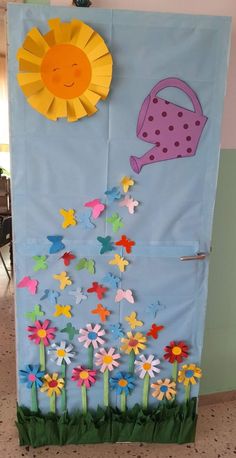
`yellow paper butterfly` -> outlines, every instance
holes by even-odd
[[[70,226],[74,226],[78,223],[77,222],[74,216],[75,212],[73,209],[66,210],[64,209],[60,209],[59,213],[64,217],[64,220],[61,225],[64,229]]]
[[[129,324],[131,329],[136,329],[134,328],[139,327],[143,326],[143,322],[136,319],[137,313],[133,311],[130,315],[125,317],[125,319]]]
[[[56,311],[55,310],[54,315],[55,317],[59,317],[59,316],[63,315],[67,318],[71,318],[71,316],[72,316],[70,311],[72,306],[68,305],[63,306],[59,304],[57,304],[55,305]]]
[[[64,290],[66,286],[68,286],[72,284],[72,282],[67,274],[68,273],[64,271],[59,274],[52,275],[54,276],[52,277],[60,282],[60,289],[63,290]]]
[[[130,187],[134,185],[134,180],[133,180],[129,177],[128,176],[124,176],[121,181],[121,185],[123,186],[123,190],[126,194],[127,193]]]
[[[127,265],[129,265],[129,262],[125,259],[119,255],[117,254],[115,254],[113,259],[111,259],[108,263],[111,265],[117,265],[117,266],[121,272],[124,272]]]

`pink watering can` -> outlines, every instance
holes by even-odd
[[[176,78],[166,78],[157,83],[144,101],[139,114],[136,133],[138,138],[154,145],[156,145],[141,157],[130,156],[130,163],[131,167],[135,173],[140,173],[143,166],[157,162],[172,159],[193,156],[195,155],[202,132],[207,121],[207,117],[203,115],[202,107],[196,94],[189,85],[180,79]],[[180,89],[188,95],[194,107],[194,112],[186,109],[157,96],[157,93],[168,87],[172,87]]]

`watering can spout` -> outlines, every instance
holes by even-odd
[[[130,165],[132,169],[135,173],[139,174],[143,166],[142,161],[141,163],[141,158],[139,158],[136,156],[130,156]]]

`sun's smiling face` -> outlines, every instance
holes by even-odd
[[[93,115],[97,110],[96,105],[100,99],[106,99],[109,93],[112,76],[112,57],[102,37],[93,29],[81,21],[74,19],[69,23],[63,23],[58,18],[48,20],[50,31],[43,36],[37,28],[31,29],[27,34],[22,46],[18,51],[17,56],[19,63],[18,83],[26,97],[29,104],[36,110],[52,121],[65,116],[70,123],[83,117]]]
[[[83,94],[90,84],[92,72],[91,69],[91,65],[85,53],[79,48],[70,44],[58,44],[49,49],[42,60],[41,69],[42,80],[47,88],[56,96],[65,99],[72,99]]]

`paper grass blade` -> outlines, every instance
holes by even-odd
[[[48,20],[50,31],[43,35],[37,28],[33,28],[27,33],[22,47],[18,50],[17,57],[19,64],[18,82],[30,106],[49,119],[54,121],[64,116],[69,122],[73,122],[81,118],[93,115],[97,110],[96,106],[100,99],[105,99],[108,95],[112,77],[112,57],[102,37],[94,30],[86,24],[79,20],[73,19],[68,23],[61,22],[59,18]]]

